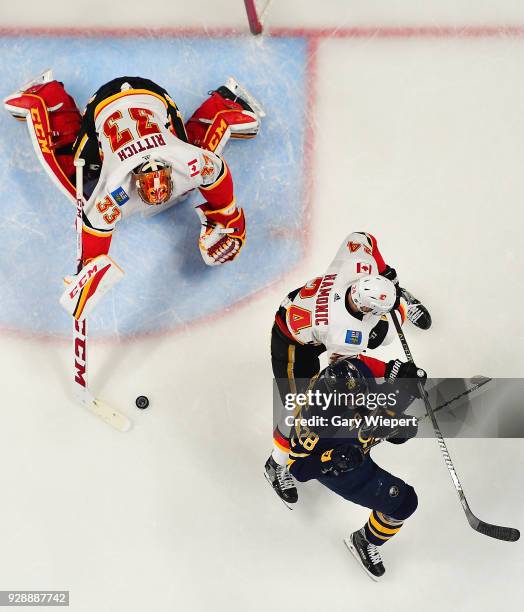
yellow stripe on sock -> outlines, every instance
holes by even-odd
[[[367,523],[368,528],[373,535],[378,538],[386,541],[390,539],[391,536],[387,537],[379,534],[375,532],[374,528],[373,530],[368,520],[368,525]]]
[[[401,527],[398,527],[393,529],[384,527],[377,521],[373,515],[372,513],[369,518],[369,522],[377,529],[382,533],[387,534],[389,534],[393,535],[399,531]]]

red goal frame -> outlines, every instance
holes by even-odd
[[[255,0],[244,0],[250,30],[252,34],[257,35],[261,34],[263,30],[263,26],[261,22],[255,2]]]

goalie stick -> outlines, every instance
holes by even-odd
[[[432,423],[435,435],[447,468],[449,472],[470,526],[476,531],[484,535],[500,540],[513,542],[520,538],[520,533],[518,529],[490,524],[483,521],[474,515],[470,508],[450,455],[441,432],[436,418],[428,397],[421,382],[418,381],[418,388],[425,405],[427,413]],[[412,355],[396,315],[393,313],[391,317],[407,359],[412,363],[414,363]]]
[[[87,321],[85,317],[80,321],[74,319],[73,334],[73,350],[75,394],[79,400],[85,407],[102,420],[119,431],[124,432],[130,429],[131,421],[124,415],[92,396],[88,387],[87,352]],[[76,217],[75,222],[77,242],[77,274],[82,268],[82,232],[84,199],[83,194],[83,167],[85,163],[83,159],[76,159],[74,163],[76,170]]]

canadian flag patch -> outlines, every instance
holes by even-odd
[[[356,267],[357,274],[358,273],[364,273],[371,274],[372,270],[372,268],[371,264],[364,262],[357,262]]]
[[[190,177],[193,177],[199,174],[198,164],[198,160],[195,158],[187,163],[190,173]]]

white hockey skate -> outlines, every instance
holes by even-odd
[[[224,86],[228,89],[237,97],[242,99],[248,104],[259,119],[265,117],[266,114],[262,106],[255,97],[242,86],[238,82],[234,77],[230,76],[227,80]]]

